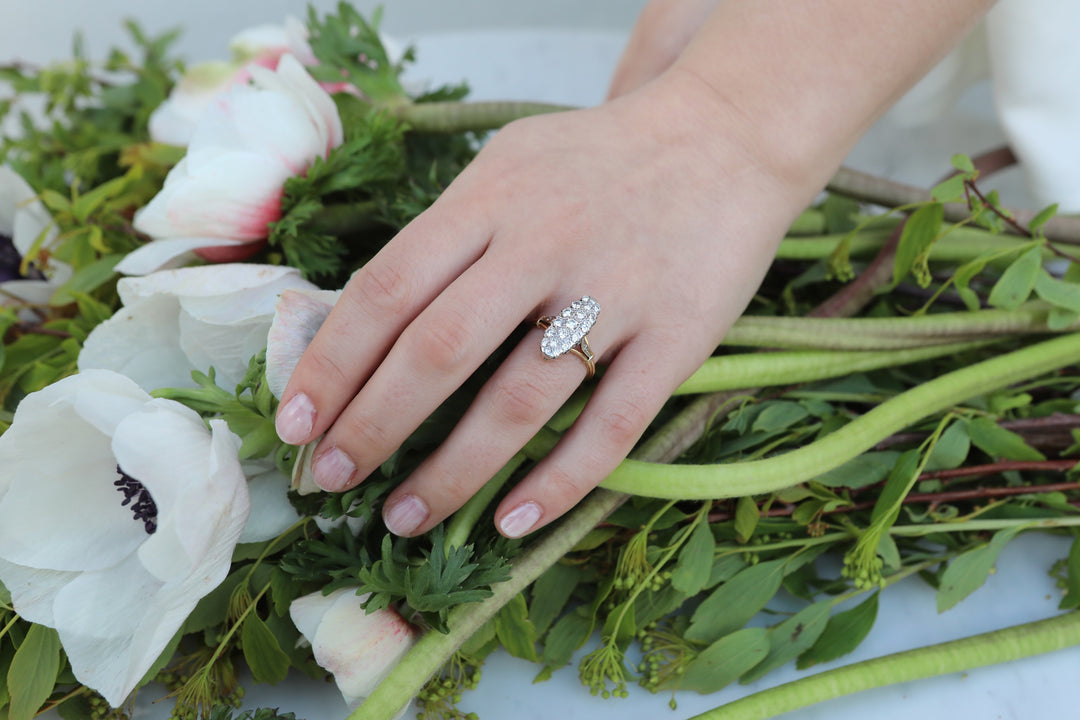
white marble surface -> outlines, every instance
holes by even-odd
[[[438,33],[419,16],[413,38],[419,45],[419,62],[411,77],[444,81],[469,78],[477,98],[518,98],[585,104],[599,101],[622,42],[622,30],[603,30],[603,23],[585,22],[575,30],[459,30]],[[877,690],[786,715],[791,720],[909,720],[953,720],[960,718],[1031,720],[1075,717],[1076,668],[1080,665],[1080,648],[1005,665]],[[1054,615],[1059,594],[1046,574],[1050,564],[1068,550],[1062,539],[1033,537],[1017,540],[1001,555],[999,570],[980,591],[949,613],[937,615],[932,592],[918,580],[909,580],[883,593],[878,625],[858,651],[842,661],[848,662]],[[678,711],[670,711],[667,695],[651,695],[634,687],[628,700],[595,699],[578,683],[575,669],[564,669],[547,683],[532,685],[537,667],[499,654],[490,658],[478,691],[467,694],[461,705],[489,720],[685,718],[760,688],[798,677],[793,668],[782,668],[749,687],[735,686],[709,697],[680,693]],[[989,115],[986,89],[967,95],[954,117],[932,129],[899,129],[886,123],[876,128],[852,156],[854,165],[925,184],[942,174],[953,151],[977,152],[997,144],[1001,136]],[[14,0],[0,0],[5,21],[0,25],[0,59],[12,56],[11,47],[36,60],[65,57],[69,24],[91,14],[81,3],[73,21],[62,0],[15,5]],[[246,706],[279,706],[309,720],[338,720],[346,710],[332,685],[294,678],[277,687],[250,687]],[[216,20],[197,33],[195,58],[204,59],[212,54],[201,41],[213,39],[213,47],[222,47],[226,38],[242,25],[219,3],[219,15],[229,15],[228,22]],[[113,18],[134,8],[131,2],[103,0],[86,24],[88,34],[98,48],[100,27],[115,27]],[[282,1],[249,6],[251,22],[264,22],[300,9]],[[157,26],[180,21],[191,22],[194,15],[171,4],[154,16]],[[141,694],[135,717],[156,720],[167,717],[166,707],[149,705],[149,692]],[[1022,200],[1023,192],[1013,172],[1011,196]],[[393,27],[396,4],[387,13],[387,27]],[[633,15],[621,6],[625,27]],[[412,31],[396,26],[407,38]]]

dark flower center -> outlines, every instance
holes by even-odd
[[[117,473],[121,476],[113,483],[124,496],[121,506],[126,506],[130,504],[135,520],[142,521],[147,534],[153,534],[157,528],[157,507],[150,494],[141,482],[127,474],[117,465]]]
[[[0,233],[0,282],[5,282],[19,277],[19,269],[22,258],[16,249],[14,245],[11,237]]]

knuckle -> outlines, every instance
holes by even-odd
[[[515,426],[539,426],[544,420],[545,400],[550,391],[540,386],[535,378],[525,376],[497,381],[492,392],[492,405],[498,419]]]
[[[413,294],[412,284],[408,276],[392,263],[371,263],[355,275],[350,284],[351,293],[346,294],[368,314],[378,315],[382,314],[393,315],[404,313],[410,306]]]
[[[355,382],[327,349],[322,347],[317,347],[313,345],[303,359],[310,362],[309,370],[320,383],[337,387],[353,387]]]
[[[390,438],[386,429],[367,416],[350,416],[344,422],[343,434],[349,447],[370,449],[371,448],[385,448],[390,447]]]
[[[569,473],[563,467],[553,466],[545,472],[544,481],[545,491],[552,496],[558,498],[561,504],[568,506],[573,504],[587,493],[591,486],[585,479],[578,474]]]
[[[468,355],[471,339],[467,326],[463,322],[452,321],[448,322],[429,322],[421,325],[414,331],[416,335],[414,349],[425,365],[437,371],[448,372],[459,368]]]
[[[628,400],[619,400],[612,403],[598,414],[596,421],[596,430],[601,434],[604,445],[620,448],[629,448],[635,443],[647,424],[649,419],[648,415],[639,404]]]

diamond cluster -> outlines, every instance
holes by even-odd
[[[600,311],[599,302],[588,296],[584,296],[552,318],[549,327],[545,330],[541,345],[542,353],[549,358],[556,358],[568,351],[580,342],[591,329]]]

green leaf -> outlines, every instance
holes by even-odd
[[[765,405],[754,421],[751,431],[768,433],[785,429],[803,420],[809,415],[809,411],[801,404],[792,402],[773,402]]]
[[[747,564],[739,554],[731,553],[716,558],[712,565],[708,582],[705,587],[710,588],[715,586],[722,582],[725,582],[733,577],[745,568]]]
[[[1041,247],[1031,247],[1008,266],[992,289],[987,301],[991,306],[1008,310],[1014,310],[1027,300],[1035,286],[1042,262]]]
[[[1005,546],[1023,527],[1019,526],[999,530],[987,544],[964,553],[952,560],[941,575],[939,588],[937,594],[937,612],[943,612],[951,608],[980,587],[984,583],[992,569],[1000,552]]]
[[[22,643],[17,650],[7,674],[7,687],[11,698],[8,710],[8,720],[31,720],[52,693],[59,668],[61,647],[57,631],[34,623],[30,627]]]
[[[519,593],[508,603],[499,610],[495,617],[495,627],[496,635],[503,646],[512,656],[535,662],[539,661],[536,650],[537,631],[535,627],[529,619],[526,601],[523,594]]]
[[[702,590],[709,581],[713,563],[715,540],[710,529],[707,517],[703,515],[692,531],[686,543],[680,550],[676,566],[671,577],[671,583],[677,590],[686,595],[694,595]]]
[[[964,154],[956,153],[950,159],[951,165],[956,169],[964,173],[975,173],[975,167],[970,157]]]
[[[574,652],[584,644],[592,632],[593,628],[593,623],[586,608],[580,608],[576,611],[568,614],[559,619],[545,637],[545,644],[542,657],[546,664],[553,667],[562,667],[569,663]]]
[[[734,523],[734,528],[738,542],[745,543],[752,537],[760,518],[760,511],[753,497],[749,496],[744,496],[737,499]]]
[[[1059,207],[1056,202],[1039,211],[1031,220],[1028,224],[1028,231],[1033,235],[1041,235],[1042,228],[1052,217],[1056,215]]]
[[[106,255],[86,266],[80,268],[62,285],[58,288],[50,300],[50,305],[57,306],[65,305],[75,301],[76,295],[80,293],[89,293],[106,283],[115,276],[114,267],[125,255],[120,253]]]
[[[968,421],[968,431],[972,443],[992,457],[1013,460],[1039,461],[1047,459],[1042,453],[1028,445],[1021,436],[1000,426],[990,418],[981,417]]]
[[[828,623],[833,600],[827,599],[812,604],[803,609],[790,618],[768,629],[770,647],[767,657],[739,679],[742,684],[753,682],[775,669],[795,659],[810,648],[822,634]]]
[[[538,637],[542,635],[560,614],[582,577],[582,571],[571,564],[557,563],[546,570],[533,584],[532,599],[529,608],[529,617],[535,628]]]
[[[958,468],[965,461],[970,450],[970,439],[966,423],[961,422],[953,422],[941,435],[934,446],[923,469],[929,471]]]
[[[968,179],[962,174],[954,174],[935,186],[931,190],[931,195],[934,200],[942,203],[959,201],[963,197],[966,179]]]
[[[1042,299],[1058,307],[1074,313],[1080,312],[1080,284],[1059,280],[1053,277],[1044,269],[1040,268],[1036,278],[1034,288],[1037,295]]]
[[[801,670],[819,663],[829,662],[853,651],[865,638],[873,627],[878,611],[878,592],[874,592],[865,600],[858,605],[845,611],[838,613],[829,620],[825,629],[813,646],[799,657],[796,666]]]
[[[251,613],[244,621],[241,631],[241,641],[244,657],[256,682],[275,684],[286,678],[289,665],[289,657],[280,647],[275,637],[263,621],[255,613]]]
[[[698,642],[710,643],[741,628],[764,607],[780,588],[785,573],[786,559],[778,559],[757,564],[743,570],[710,594],[693,614],[690,625],[684,635],[686,639]]]
[[[935,202],[920,207],[909,216],[901,233],[894,259],[892,282],[896,285],[913,270],[918,259],[924,256],[938,237],[944,217],[944,209],[941,203]],[[919,281],[924,287],[923,278],[920,273]]]
[[[871,451],[863,454],[830,471],[816,477],[814,481],[828,487],[844,487],[856,489],[868,486],[882,481],[887,477],[899,458],[901,453],[897,451]]]
[[[1067,573],[1065,594],[1059,605],[1060,610],[1073,610],[1080,606],[1080,535],[1072,543],[1066,562]]]
[[[693,690],[704,694],[718,691],[746,673],[768,655],[770,645],[767,630],[763,628],[745,628],[725,636],[713,643],[698,655],[687,665],[686,670],[678,683],[678,688]]]

